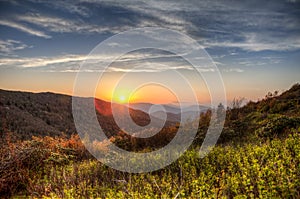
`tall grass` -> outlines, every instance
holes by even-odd
[[[1,151],[0,176],[0,190],[2,195],[19,195],[48,198],[300,198],[300,135],[295,132],[284,139],[276,139],[262,143],[243,144],[239,146],[228,145],[215,147],[210,154],[202,159],[199,158],[197,149],[189,150],[178,160],[164,169],[144,174],[131,174],[114,170],[87,156],[78,138],[74,137],[71,139],[35,138],[31,141],[19,143],[10,143]]]

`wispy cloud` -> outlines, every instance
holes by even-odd
[[[129,1],[103,1],[83,0],[75,1],[53,2],[53,3],[41,1],[31,0],[36,3],[41,3],[53,9],[53,8],[79,14],[87,18],[96,14],[91,8],[99,7],[103,7],[110,11],[111,8],[115,12],[124,12],[128,13],[127,16],[121,17],[124,15],[116,15],[110,16],[103,14],[99,20],[100,24],[85,23],[87,22],[66,19],[50,16],[44,16],[40,14],[36,14],[24,16],[20,16],[19,20],[38,25],[45,28],[49,28],[50,31],[55,32],[97,33],[102,32],[107,32],[116,33],[127,30],[131,28],[136,28],[153,26],[169,28],[187,33],[190,31],[196,30],[196,27],[189,21],[177,15],[177,12],[173,12],[165,9],[170,5],[172,9],[176,7],[175,3],[169,3],[165,2]],[[161,6],[153,6],[157,4],[161,4]],[[163,8],[165,11],[161,12]],[[59,25],[64,25],[63,27]]]
[[[297,36],[288,38],[275,38],[270,36],[264,35],[260,35],[252,33],[248,33],[250,34],[243,34],[244,36],[244,41],[242,42],[228,41],[218,41],[206,40],[202,41],[203,45],[207,48],[217,47],[228,48],[238,48],[242,49],[246,51],[253,51],[255,52],[267,50],[278,51],[284,51],[300,49],[300,37]]]
[[[260,66],[268,65],[270,66],[274,66],[274,65],[282,63],[284,59],[284,57],[276,56],[255,56],[251,57],[240,57],[235,59],[233,63],[233,64],[238,65],[245,67]]]
[[[124,27],[120,27],[108,26],[100,25],[85,23],[81,21],[79,21],[50,16],[46,16],[39,14],[30,14],[28,15],[18,16],[17,20],[22,21],[31,24],[37,25],[48,30],[48,31],[62,33],[105,33],[103,32],[117,33],[125,30],[129,28]]]
[[[239,68],[225,68],[227,69],[223,69],[222,71],[227,72],[235,72],[240,73],[244,72],[244,70]]]
[[[32,2],[36,3],[45,4],[52,8],[67,12],[74,14],[78,14],[82,16],[86,17],[90,16],[91,12],[88,8],[83,5],[78,1],[66,0],[62,1],[49,1],[33,0],[29,0]]]
[[[155,2],[151,1],[141,2],[134,2],[122,1],[116,5],[124,7],[133,12],[142,13],[141,23],[136,26],[160,26],[177,30],[192,36],[206,46],[211,48],[215,47],[236,48],[246,51],[251,51],[256,52],[268,50],[275,51],[284,51],[300,49],[300,39],[299,35],[300,29],[300,24],[297,16],[289,13],[288,6],[279,10],[269,5],[262,9],[259,9],[251,4],[241,3],[236,3],[231,6],[225,1],[208,2],[206,1],[193,1],[189,2],[183,1],[165,1]],[[104,1],[108,4],[114,4],[114,1]],[[86,1],[95,3],[95,1]]]
[[[177,59],[172,59],[172,56],[165,55],[161,55],[161,56],[142,53],[135,53],[126,55],[119,59],[114,61],[115,56],[111,55],[106,55],[98,56],[96,55],[87,57],[86,55],[71,55],[73,54],[50,57],[15,58],[4,58],[0,59],[0,68],[16,68],[28,70],[32,70],[48,72],[78,72],[82,64],[86,63],[82,69],[83,72],[95,72],[99,71],[114,72],[160,72],[170,70],[193,70],[194,68],[190,65]],[[212,72],[211,68],[203,66],[198,69],[204,72]],[[104,68],[109,65],[110,64],[109,68]]]
[[[0,25],[7,26],[13,28],[14,28],[23,32],[25,32],[31,35],[32,35],[45,38],[51,38],[51,36],[50,36],[45,33],[41,31],[35,30],[24,25],[20,23],[12,21],[0,20]]]
[[[295,10],[290,11],[295,2],[290,7],[288,3],[280,3],[268,4],[263,7],[258,7],[259,0],[254,3],[242,3],[236,2],[230,5],[225,1],[154,1],[150,0],[146,1],[136,1],[126,0],[122,1],[108,0],[99,1],[95,0],[59,1],[50,1],[30,0],[30,1],[47,7],[51,12],[44,13],[37,10],[30,10],[29,13],[18,14],[12,18],[12,21],[1,20],[0,25],[8,26],[39,37],[50,38],[50,33],[91,34],[108,33],[113,34],[134,28],[148,27],[151,26],[169,28],[187,34],[197,40],[208,48],[236,48],[245,51],[249,51],[256,52],[268,50],[275,51],[283,51],[296,50],[300,49],[300,42],[299,31],[300,33],[299,11]],[[61,11],[68,12],[67,15]]]
[[[0,40],[0,55],[3,56],[17,56],[13,53],[16,51],[21,50],[28,48],[30,48],[33,46],[29,46],[25,44],[20,41],[13,40],[7,39],[9,40]]]
[[[65,56],[45,57],[41,57],[21,58],[6,58],[0,59],[0,67],[10,67],[29,68],[42,67],[50,65],[57,64],[71,63],[78,62],[78,63],[84,61],[86,58],[86,56],[80,55],[63,55]]]

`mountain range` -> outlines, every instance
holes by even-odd
[[[68,136],[77,132],[74,124],[72,112],[72,96],[47,92],[37,93],[14,91],[0,90],[0,105],[1,119],[0,130],[2,138],[6,132],[11,132],[19,139],[29,139],[33,136],[58,136],[64,134]],[[147,107],[142,104],[135,104],[135,106],[129,107],[119,104],[112,104],[109,102],[99,99],[94,99],[95,108],[99,124],[107,136],[110,137],[121,131],[116,122],[112,114],[112,107],[116,108],[116,115],[120,118],[125,117],[125,111],[129,111],[131,117],[134,122],[140,126],[146,126],[150,123],[157,127],[162,122],[158,112],[151,115],[149,115],[147,111],[140,107]],[[178,108],[174,107],[168,106],[167,110],[176,112],[174,113],[168,113],[164,127],[175,125],[179,121]],[[89,100],[92,98],[81,98],[84,100]],[[151,106],[151,104],[147,104],[147,106]]]
[[[11,133],[18,139],[31,139],[32,136],[58,136],[64,134],[67,136],[77,133],[73,120],[72,109],[72,96],[52,93],[48,92],[36,93],[0,90],[0,139],[5,137],[7,133]],[[225,126],[220,139],[227,137],[229,139],[236,137],[241,137],[241,133],[257,131],[264,122],[269,125],[273,125],[274,122],[268,123],[271,119],[278,123],[277,120],[288,121],[292,124],[299,119],[300,89],[300,84],[295,84],[294,86],[280,95],[268,94],[265,99],[257,102],[248,102],[244,107],[229,109],[227,112]],[[142,127],[147,126],[150,122],[156,126],[167,116],[164,127],[176,126],[181,117],[187,119],[192,119],[198,117],[193,110],[195,110],[195,106],[184,107],[181,113],[179,107],[172,105],[162,105],[167,112],[166,114],[160,109],[156,110],[152,108],[154,104],[146,103],[135,103],[128,106],[120,104],[114,104],[98,99],[93,98],[98,121],[108,138],[117,134],[121,131],[113,117],[111,106],[116,107],[116,115],[121,118],[124,116],[125,111],[129,111],[131,117],[134,122]],[[204,134],[209,121],[209,114],[205,114],[200,123],[200,131]],[[209,109],[208,107],[200,106],[200,112],[204,112]],[[92,98],[82,98],[82,100],[89,100]],[[286,128],[287,124],[284,123],[283,127]],[[282,119],[280,115],[284,116]]]
[[[170,104],[157,105],[161,107],[159,108],[160,107],[155,108],[156,104],[146,103],[132,103],[128,105],[131,108],[145,112],[155,117],[160,119],[164,119],[166,115],[169,121],[178,122],[182,121],[184,122],[188,120],[193,120],[199,117],[199,113],[201,113],[206,112],[209,108],[209,107],[201,105],[193,105],[182,107]]]

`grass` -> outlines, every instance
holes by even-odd
[[[209,155],[200,160],[197,148],[188,151],[178,160],[164,169],[144,174],[131,174],[114,170],[91,158],[83,158],[79,161],[70,155],[71,145],[65,140],[58,140],[47,138],[32,142],[43,156],[28,156],[29,159],[35,157],[36,168],[29,165],[22,165],[18,172],[22,172],[26,179],[19,179],[15,184],[13,195],[17,193],[35,198],[300,198],[300,137],[299,133],[294,132],[285,139],[275,139],[261,143],[250,143],[237,146],[231,145],[215,147]],[[47,147],[53,152],[49,154],[41,153]],[[28,150],[30,146],[29,142],[22,148]],[[55,148],[49,148],[51,144]],[[77,146],[72,149],[81,148]]]

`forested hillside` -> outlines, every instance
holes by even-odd
[[[13,134],[18,140],[26,140],[31,139],[32,136],[52,136],[50,137],[65,135],[69,137],[76,132],[72,114],[72,97],[66,95],[50,93],[35,93],[11,91],[0,90],[0,100],[1,122],[0,128],[1,138],[3,139],[6,134],[9,133]],[[113,119],[111,107],[111,103],[99,99],[95,99],[95,110],[96,110],[99,123],[108,137],[110,137],[119,133],[120,129]],[[131,109],[130,107],[129,111],[132,118],[138,125],[145,125],[150,122],[150,118],[148,114],[139,110]],[[121,105],[116,105],[118,109],[117,110],[118,115],[122,116],[129,107]],[[176,123],[167,121],[166,126],[170,126]],[[84,100],[89,100],[86,98],[81,98]]]

